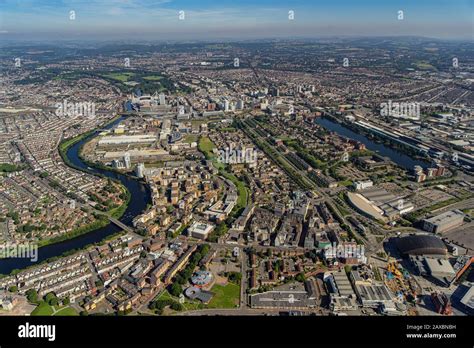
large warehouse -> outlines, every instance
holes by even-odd
[[[447,251],[447,247],[441,239],[433,235],[417,234],[419,235],[410,235],[402,237],[396,239],[396,245],[398,249],[402,254],[407,255],[446,255]]]
[[[459,210],[451,210],[453,211],[448,211],[442,214],[432,217],[433,218],[423,220],[423,229],[430,232],[437,233],[441,233],[462,225],[464,221],[465,214]]]

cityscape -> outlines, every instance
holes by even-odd
[[[472,316],[474,312],[474,51],[471,20],[466,37],[440,37],[419,32],[375,36],[356,32],[351,37],[329,32],[328,36],[312,37],[291,31],[289,37],[251,36],[224,40],[195,31],[200,38],[152,40],[85,39],[81,32],[89,23],[78,25],[78,38],[69,37],[69,27],[61,39],[29,36],[11,26],[15,13],[7,0],[0,39],[0,316],[390,316]],[[64,19],[36,31],[41,36],[68,20],[80,20],[82,3],[74,11],[65,0]],[[281,21],[297,21],[302,9],[282,8]],[[186,21],[191,15],[179,7],[166,9],[175,21]],[[395,6],[391,13],[395,22],[410,16]],[[235,20],[235,27],[248,25]]]

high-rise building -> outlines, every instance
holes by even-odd
[[[71,209],[75,209],[76,207],[76,201],[72,199],[72,200],[69,201],[69,208]]]
[[[443,176],[445,173],[445,167],[442,165],[441,164],[437,164],[437,176]]]
[[[144,177],[144,173],[145,167],[144,163],[138,163],[136,169],[136,174],[138,178],[142,178]]]
[[[421,166],[417,165],[415,165],[414,168],[414,173],[417,174],[423,173],[423,168]]]
[[[421,173],[417,173],[416,176],[416,182],[422,182],[426,180],[426,176],[422,171]]]
[[[124,158],[124,162],[125,168],[130,169],[131,167],[131,162],[130,155],[127,151],[127,153],[125,153]]]
[[[166,105],[166,99],[165,94],[161,93],[159,96],[159,104],[162,105]]]

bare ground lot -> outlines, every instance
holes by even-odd
[[[443,237],[444,236],[455,243],[471,250],[474,251],[474,222],[470,222],[472,223],[467,223],[461,226],[450,231],[443,233]]]

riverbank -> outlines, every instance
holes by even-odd
[[[78,152],[83,143],[88,140],[86,133],[93,134],[89,132],[87,132],[71,139],[63,140],[62,147],[63,156],[67,156],[68,161],[72,168],[94,175],[107,178],[121,183],[128,193],[122,198],[126,200],[127,206],[122,206],[113,212],[114,217],[121,215],[120,221],[126,225],[130,225],[135,217],[143,212],[151,201],[151,197],[149,188],[139,180],[122,174],[107,170],[90,167],[79,158]],[[94,229],[84,227],[80,234],[75,233],[64,236],[61,240],[55,239],[55,243],[42,242],[43,246],[39,248],[37,261],[33,261],[28,258],[18,258],[0,259],[0,274],[10,274],[15,270],[25,269],[55,258],[64,256],[92,245],[118,233],[122,233],[122,229],[110,222],[104,219],[107,224],[101,228],[97,224]],[[119,122],[122,117],[109,122],[106,127],[113,127],[115,122]],[[105,217],[104,213],[98,212],[104,216]]]
[[[125,231],[120,231],[110,235],[108,235],[98,242],[87,244],[80,248],[75,249],[71,249],[59,255],[51,257],[33,265],[28,266],[20,269],[14,269],[8,274],[4,273],[0,273],[0,279],[12,275],[14,275],[22,271],[36,267],[45,264],[49,262],[53,262],[62,257],[66,257],[79,252],[83,250],[87,250],[89,248],[93,246],[99,246],[104,244],[108,242],[125,234]]]
[[[61,236],[50,239],[39,244],[40,247],[71,239],[86,233],[88,233],[106,226],[111,222],[106,217],[102,218],[102,217],[92,223],[78,228]],[[68,150],[74,145],[91,137],[95,132],[95,130],[91,130],[72,138],[61,141],[58,147],[58,150],[64,162],[72,168],[86,173],[92,175],[96,175],[100,177],[104,177],[106,176],[86,171],[71,162],[67,155]],[[120,219],[126,211],[131,198],[131,194],[124,185],[117,180],[113,180],[119,186],[125,196],[124,201],[119,207],[114,208],[109,211],[104,212],[104,214],[110,214],[113,218]],[[94,163],[87,161],[81,155],[81,150],[84,144],[80,146],[78,154],[80,159],[90,167],[97,167],[97,169],[107,170],[109,168],[103,168]],[[117,121],[120,117],[117,117],[106,123],[103,127],[112,124]]]
[[[371,132],[364,128],[359,126],[352,122],[347,122],[339,119],[331,115],[326,114],[323,117],[331,120],[338,123],[347,128],[357,133],[365,136],[369,139],[373,141],[390,147],[395,150],[413,158],[413,159],[421,161],[425,161],[429,160],[426,156],[422,155],[421,151],[407,145],[402,144],[389,138],[381,136],[375,132]]]
[[[91,223],[77,228],[69,232],[67,232],[59,236],[44,240],[38,241],[38,247],[40,248],[45,246],[50,245],[74,238],[83,234],[88,233],[105,226],[111,222],[106,218],[97,219]]]
[[[409,171],[413,170],[414,166],[418,165],[426,169],[426,168],[430,166],[430,162],[409,152],[403,151],[400,148],[392,146],[388,139],[384,139],[385,142],[375,141],[375,135],[371,133],[366,136],[367,132],[352,124],[348,124],[330,115],[327,115],[323,117],[316,119],[315,123],[328,130],[350,139],[358,141],[366,145],[367,149],[378,153],[383,156],[390,158],[390,160],[402,168]]]

